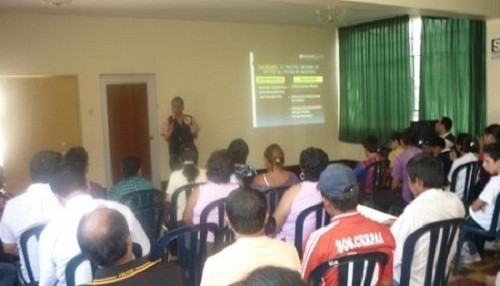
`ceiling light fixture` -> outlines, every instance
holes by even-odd
[[[71,0],[41,0],[42,3],[46,5],[57,7],[67,4],[71,3],[73,1]]]
[[[330,24],[341,24],[343,21],[345,17],[346,13],[346,9],[342,7],[330,6],[326,6],[326,7],[321,9],[321,8],[316,9],[316,14],[318,21],[323,23]]]

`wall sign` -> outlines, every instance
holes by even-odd
[[[492,39],[492,43],[491,47],[492,57],[493,59],[500,58],[500,38],[496,38],[498,39]]]

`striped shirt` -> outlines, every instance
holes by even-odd
[[[395,248],[395,241],[390,231],[387,227],[364,216],[357,212],[353,212],[335,216],[330,224],[312,233],[306,245],[302,266],[301,275],[304,281],[308,281],[313,270],[322,263],[329,260],[352,254],[377,251],[386,253],[389,257],[388,263],[382,271],[382,278],[375,273],[373,282],[380,283],[380,281],[392,281],[393,277],[393,252]],[[338,285],[337,271],[330,271],[323,278],[323,285]]]

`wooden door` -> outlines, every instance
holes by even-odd
[[[106,84],[107,109],[109,140],[111,171],[113,185],[122,178],[121,169],[121,161],[125,156],[132,155],[138,156],[141,161],[142,176],[152,181],[152,170],[151,166],[148,103],[148,92],[146,83],[132,83],[128,84]]]
[[[3,147],[3,162],[6,173],[7,189],[10,193],[17,194],[23,191],[30,183],[29,169],[31,157],[40,150],[51,150],[63,153],[72,146],[82,146],[79,112],[77,76],[51,76],[49,77],[8,77],[0,78],[0,143]]]

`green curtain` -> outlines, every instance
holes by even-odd
[[[369,134],[376,135],[382,140],[388,140],[392,132],[400,131],[409,126],[412,117],[413,105],[413,85],[411,75],[409,36],[409,18],[405,16],[392,19],[383,20],[339,29],[340,109],[339,137],[340,141],[358,143]]]
[[[421,68],[420,75],[421,81],[419,111],[419,117],[423,120],[431,120],[446,116],[450,117],[453,121],[452,131],[456,134],[464,132],[474,135],[480,134],[485,126],[486,110],[486,83],[485,60],[486,54],[485,25],[484,21],[479,21],[463,19],[435,18],[423,17],[422,22],[421,45]]]

